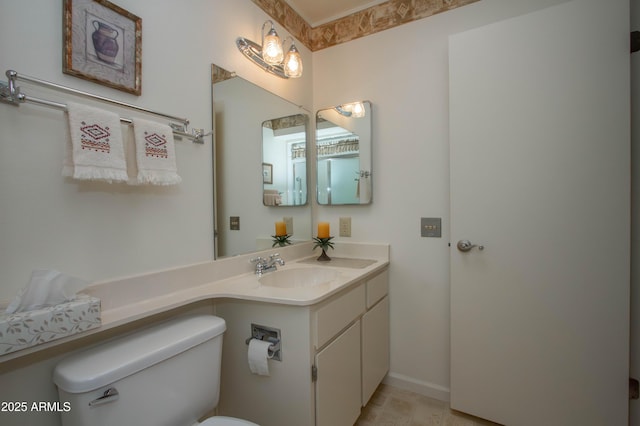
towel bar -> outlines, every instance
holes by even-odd
[[[203,138],[212,134],[212,132],[205,133],[203,129],[192,129],[188,134],[189,119],[178,117],[108,98],[98,95],[64,86],[47,81],[19,74],[13,70],[7,70],[5,74],[8,80],[6,84],[0,81],[0,101],[19,107],[20,103],[29,102],[62,110],[66,110],[66,105],[61,103],[51,101],[28,96],[20,91],[20,88],[16,86],[16,81],[20,80],[63,91],[69,93],[113,104],[119,106],[163,117],[179,123],[169,123],[175,135],[191,139],[194,143],[203,144],[204,142]],[[126,124],[131,124],[133,120],[126,118],[121,118],[120,121]]]

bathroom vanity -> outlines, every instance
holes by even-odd
[[[366,279],[343,295],[339,295],[315,308],[312,317],[312,337],[315,353],[314,364],[316,416],[316,424],[325,426],[354,423],[360,414],[360,408],[365,406],[388,371],[389,367],[389,307],[388,294],[388,269]]]
[[[367,275],[320,303],[307,306],[272,304],[233,299],[221,300],[216,303],[216,315],[225,318],[228,326],[223,347],[222,393],[219,409],[221,415],[240,416],[266,426],[287,424],[329,426],[353,424],[359,416],[361,407],[365,405],[389,369],[389,322],[388,269],[386,268]],[[251,374],[247,365],[247,340],[253,323],[281,330],[281,361],[269,360],[269,377]]]
[[[101,301],[101,325],[97,328],[0,356],[0,375],[9,383],[15,383],[21,376],[12,372],[37,362],[38,368],[28,397],[35,400],[56,401],[55,389],[51,384],[51,372],[60,359],[104,340],[135,331],[169,318],[197,313],[213,314],[225,319],[227,328],[223,338],[222,373],[218,414],[251,420],[263,426],[298,425],[348,425],[354,423],[366,403],[389,369],[389,310],[388,285],[389,245],[383,244],[336,243],[331,262],[318,262],[310,241],[277,250],[287,264],[258,278],[250,259],[256,255],[270,257],[272,250],[96,283],[83,292]],[[252,374],[249,368],[247,339],[252,336],[252,323],[280,331],[280,360],[268,359],[269,376]],[[9,386],[2,396],[7,400],[16,398],[15,387]]]

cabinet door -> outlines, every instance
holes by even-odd
[[[370,398],[389,370],[389,298],[386,296],[362,317],[362,406],[366,405]]]
[[[316,426],[352,426],[360,415],[361,399],[360,338],[361,328],[359,320],[316,355],[317,378],[316,387]]]

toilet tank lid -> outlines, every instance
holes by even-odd
[[[153,326],[123,337],[117,338],[64,359],[54,369],[53,380],[58,387],[69,393],[79,393],[91,391],[115,382],[223,334],[226,329],[225,319],[210,315],[200,315],[178,318]]]

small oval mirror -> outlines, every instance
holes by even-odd
[[[317,111],[316,119],[317,175],[317,196],[319,204],[330,205],[369,204],[372,200],[371,172],[372,158],[371,103],[367,101],[358,101]]]

